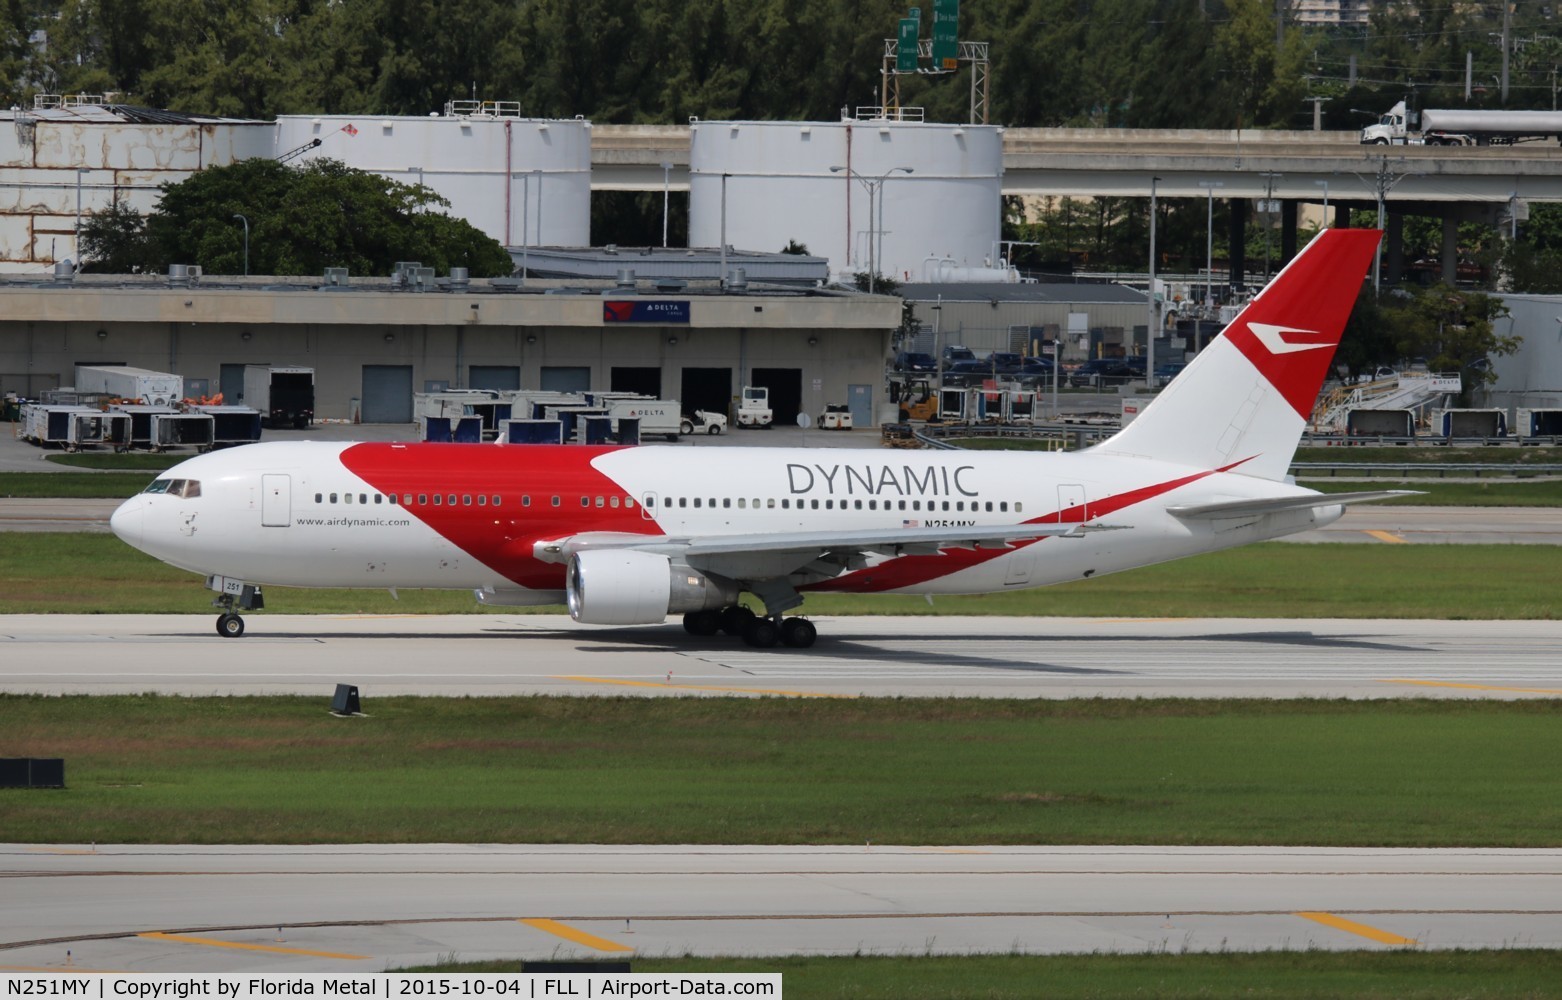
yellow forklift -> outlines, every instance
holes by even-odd
[[[929,378],[918,376],[904,376],[890,381],[891,401],[898,405],[898,418],[899,422],[916,421],[938,421],[938,399]]]

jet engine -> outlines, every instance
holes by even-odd
[[[662,623],[668,614],[721,608],[737,603],[738,587],[724,578],[708,576],[683,564],[675,564],[665,555],[628,549],[600,549],[578,552],[570,557],[566,577],[567,602],[572,619],[582,623],[618,625]]]

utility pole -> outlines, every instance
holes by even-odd
[[[1147,297],[1148,311],[1146,363],[1146,388],[1153,391],[1154,383],[1154,342],[1158,329],[1158,311],[1155,290],[1156,276],[1156,217],[1158,176],[1152,176],[1150,188],[1149,235],[1149,259]]]
[[[1377,228],[1381,231],[1385,230],[1386,216],[1386,195],[1401,181],[1411,174],[1403,173],[1395,176],[1389,167],[1388,157],[1384,154],[1374,175],[1368,176],[1353,172],[1363,184],[1375,192],[1377,204]],[[1380,242],[1374,256],[1373,277],[1373,286],[1375,296],[1380,290],[1381,262],[1383,248]],[[1403,159],[1397,162],[1405,163]]]
[[[1509,92],[1509,71],[1511,39],[1511,16],[1513,4],[1511,0],[1503,0],[1503,26],[1501,38],[1502,48],[1501,88],[1501,99],[1504,106],[1507,104]]]

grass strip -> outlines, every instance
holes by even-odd
[[[1492,545],[1386,545],[1266,543],[1041,589],[964,597],[938,597],[930,607],[924,598],[898,595],[808,595],[803,611],[812,614],[1194,617],[1552,619],[1562,616],[1562,589],[1544,584],[1557,578],[1558,550],[1552,546]],[[108,535],[80,533],[12,533],[0,544],[0,613],[203,613],[212,599],[199,577],[163,564]],[[476,604],[469,591],[400,591],[398,601],[384,591],[267,587],[268,613],[495,613]],[[515,609],[504,613],[558,612],[559,608]]]
[[[1513,507],[1553,507],[1562,505],[1562,480],[1484,480],[1468,482],[1449,482],[1432,479],[1379,475],[1369,482],[1361,480],[1346,481],[1313,478],[1301,481],[1299,485],[1325,493],[1351,492],[1378,489],[1408,489],[1421,492],[1417,495],[1375,502],[1382,505],[1397,506]]]
[[[1562,997],[1562,950],[1518,949],[1423,951],[1396,949],[1391,951],[1296,951],[1202,954],[1104,954],[1043,956],[1004,955],[901,957],[892,956],[808,957],[753,959],[635,958],[635,973],[712,973],[781,972],[786,1000],[1096,1000],[1126,997],[1151,997],[1167,1000],[1314,1000],[1345,997],[1354,1000],[1491,1000]],[[522,963],[512,962],[457,963],[400,970],[415,972],[515,972]]]
[[[190,699],[158,696],[0,696],[0,757],[64,757],[70,788],[57,792],[0,789],[0,843],[418,843],[1115,844],[1469,847],[1557,847],[1562,841],[1562,701],[1126,699],[1043,700],[522,697],[469,699],[366,696],[367,718],[339,719],[327,713],[329,686],[319,696]]]
[[[189,453],[177,453],[129,452],[121,453],[101,452],[49,453],[44,459],[51,463],[76,469],[122,471],[134,470],[160,472],[195,456]]]
[[[88,474],[17,472],[0,473],[0,498],[124,499],[141,491],[157,476],[155,471],[141,472],[105,472]]]

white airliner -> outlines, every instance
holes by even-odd
[[[604,624],[650,624],[679,612],[692,635],[737,634],[753,646],[811,646],[817,631],[807,619],[788,615],[808,592],[971,594],[1033,588],[1128,569],[1316,528],[1338,519],[1345,504],[1394,496],[1395,491],[1323,495],[1288,481],[1288,467],[1381,234],[1375,230],[1322,232],[1129,426],[1099,445],[1074,453],[360,443],[261,443],[203,455],[174,467],[114,512],[111,528],[125,542],[174,566],[207,576],[223,637],[244,633],[239,611],[262,607],[262,586],[473,589],[482,605],[567,605],[575,621]],[[763,604],[757,615],[738,604],[745,592]]]

